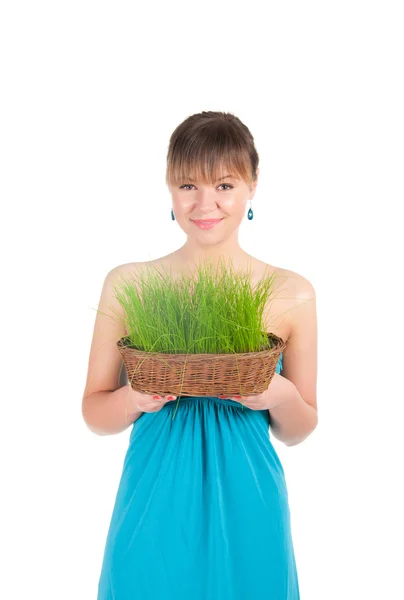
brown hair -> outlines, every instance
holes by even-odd
[[[190,116],[177,126],[170,138],[167,156],[166,185],[176,185],[183,180],[190,182],[190,176],[194,180],[212,184],[221,177],[228,174],[246,181],[250,185],[257,179],[256,171],[260,160],[254,144],[254,139],[248,128],[233,113],[223,112],[204,111]]]

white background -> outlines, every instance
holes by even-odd
[[[403,22],[400,2],[233,2],[175,3],[91,2],[19,2],[3,2],[0,14],[1,89],[1,143],[2,375],[2,571],[0,596],[9,600],[25,598],[95,600],[105,540],[130,432],[103,438],[88,431],[80,412],[92,332],[103,279],[114,265],[160,257],[183,245],[186,235],[171,218],[171,198],[164,183],[166,152],[172,130],[189,115],[204,110],[230,111],[251,129],[260,158],[260,180],[253,202],[254,220],[245,219],[239,230],[240,247],[260,260],[301,273],[313,283],[318,298],[318,428],[304,443],[289,448],[272,438],[287,477],[295,550],[302,600],[343,600],[403,598],[403,469],[402,296],[400,292],[402,275],[403,137]]]

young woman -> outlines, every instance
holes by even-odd
[[[239,119],[230,113],[203,112],[191,116],[178,126],[171,136],[167,159],[166,181],[173,200],[171,215],[187,235],[187,242],[173,253],[153,261],[120,265],[110,271],[105,278],[95,324],[90,354],[87,381],[82,404],[83,417],[90,430],[100,435],[117,433],[131,426],[130,439],[108,533],[98,588],[98,600],[298,600],[300,596],[284,470],[271,441],[270,432],[287,446],[301,443],[317,426],[317,329],[315,292],[307,278],[285,269],[276,268],[248,255],[238,245],[238,228],[244,216],[247,202],[254,196],[258,179],[258,156],[251,133]],[[276,270],[283,283],[283,296],[271,299],[270,314],[271,330],[287,343],[268,389],[262,394],[244,397],[179,397],[171,396],[161,397],[134,392],[128,382],[118,381],[122,365],[116,342],[126,334],[116,320],[105,317],[111,307],[120,312],[120,307],[114,298],[113,287],[120,277],[153,263],[156,268],[170,268],[173,275],[192,272],[193,265],[204,257],[213,262],[226,257],[238,270],[250,272],[253,286],[265,275]],[[208,228],[199,221],[218,221]],[[252,218],[251,203],[248,218]]]

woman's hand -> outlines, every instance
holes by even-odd
[[[132,406],[135,410],[139,410],[143,412],[156,412],[162,409],[162,408],[166,403],[176,399],[178,396],[170,395],[151,395],[142,393],[134,390],[129,385],[130,391],[130,402]]]
[[[224,396],[219,396],[219,398],[227,398],[239,402],[253,410],[269,410],[281,404],[285,395],[281,392],[283,384],[285,378],[278,373],[274,373],[268,388],[262,393],[249,396],[232,396],[228,397]]]

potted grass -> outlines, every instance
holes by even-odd
[[[275,372],[279,357],[285,346],[284,341],[273,333],[265,331],[264,309],[274,292],[276,273],[265,277],[253,289],[250,274],[237,272],[230,263],[220,260],[215,268],[209,261],[199,262],[196,271],[191,275],[174,276],[146,263],[146,271],[133,273],[131,277],[121,277],[121,282],[114,286],[115,296],[123,311],[126,336],[117,341],[130,384],[134,390],[149,394],[188,396],[213,396],[250,395],[261,393],[267,389]]]

